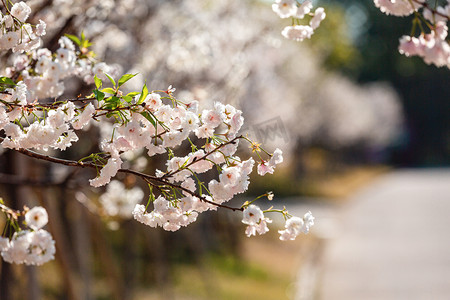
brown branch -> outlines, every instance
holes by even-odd
[[[29,20],[31,20],[34,22],[32,23],[37,23],[37,20],[35,20],[35,17],[43,10],[47,7],[50,7],[52,4],[53,0],[47,0],[43,2],[38,5],[40,6],[34,8],[32,11],[31,15],[29,16]]]
[[[65,33],[68,33],[73,31],[73,25],[75,21],[76,15],[71,15],[65,22],[63,26],[60,28],[58,32],[57,31],[46,44],[45,47],[54,52],[57,50],[58,42],[61,36],[64,36]]]
[[[84,103],[87,101],[93,101],[98,99],[90,97],[85,97],[83,98],[69,99],[56,101],[52,103],[34,103],[23,105],[17,103],[13,103],[7,102],[3,100],[0,100],[0,104],[1,103],[7,106],[11,109],[14,107],[19,107],[23,109],[42,111],[46,109],[55,109],[68,102],[80,102]],[[133,104],[129,106],[122,106],[111,109],[101,108],[103,107],[96,108],[97,113],[91,117],[95,120],[99,117],[106,115],[113,112],[124,111],[131,110],[142,106],[138,104]],[[164,131],[164,132],[157,136],[164,134],[168,131]],[[0,93],[9,94],[8,92],[0,92]],[[156,119],[156,121],[160,121]]]
[[[238,208],[216,203],[205,198],[197,193],[193,192],[188,189],[176,184],[167,181],[163,178],[158,177],[143,173],[129,169],[119,169],[118,172],[130,174],[134,175],[141,178],[148,183],[155,186],[155,182],[161,183],[169,186],[186,192],[193,196],[198,198],[202,201],[218,207],[229,209],[233,211],[243,211],[242,207]],[[104,166],[89,162],[85,162],[75,161],[57,158],[45,155],[29,150],[20,148],[22,149],[13,149],[16,151],[30,157],[51,162],[68,166],[84,168],[89,168],[96,169],[101,168]],[[228,144],[241,137],[237,137],[223,145]],[[214,150],[207,154],[210,154],[221,146],[219,146]],[[200,159],[195,161],[196,162],[206,157],[206,155]],[[0,143],[4,139],[0,138]]]
[[[2,2],[7,12],[10,13],[10,11],[6,3],[5,4],[5,0],[2,0]]]
[[[4,104],[4,105],[9,107],[9,109],[13,109],[13,107],[18,107],[24,109],[32,110],[41,111],[48,109],[55,109],[68,102],[80,102],[84,103],[87,101],[93,101],[98,99],[90,97],[83,97],[85,98],[70,99],[57,101],[53,103],[34,103],[22,105],[15,103],[10,103],[0,99],[0,103]],[[98,112],[91,117],[95,120],[97,120],[97,118],[108,114],[114,112],[130,110],[141,106],[138,104],[134,104],[127,106],[117,107],[113,109],[108,109],[100,107],[95,109]],[[167,132],[166,130],[160,134],[156,137],[160,136]],[[0,93],[4,93],[9,94],[6,92],[0,92]]]
[[[128,110],[133,108],[133,106],[138,106],[136,105],[137,104],[125,107],[117,107],[113,109],[108,109],[98,108],[97,111],[103,111],[102,113],[96,114],[92,117],[94,118],[98,118],[98,117],[106,115],[112,112],[122,111],[124,110]]]
[[[61,100],[56,102],[60,102],[62,101],[62,102],[66,101],[73,102],[80,102],[89,101],[98,100],[94,97],[79,97],[75,99],[71,99]]]
[[[69,99],[56,101],[52,103],[32,103],[30,104],[22,105],[15,103],[10,103],[3,100],[0,100],[0,102],[11,107],[18,107],[30,109],[34,109],[41,110],[44,108],[52,109],[57,108],[61,105],[66,104],[66,100],[68,102],[80,102],[85,103],[85,101],[90,101],[97,100],[96,98],[88,97],[82,97],[74,99]],[[1,93],[5,94],[9,94],[11,93],[5,92],[0,92]]]

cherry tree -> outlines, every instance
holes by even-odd
[[[162,74],[146,82],[140,74],[153,71],[157,74],[162,53],[171,52],[166,66],[176,72],[192,73],[192,87],[205,80],[202,76],[207,72],[219,82],[226,76],[232,77],[237,85],[247,70],[244,65],[239,69],[230,68],[223,74],[217,71],[227,67],[223,61],[215,65],[214,58],[226,51],[235,52],[240,50],[208,44],[209,36],[197,27],[188,42],[182,42],[176,34],[167,39],[164,30],[151,32],[153,22],[144,23],[148,28],[148,38],[144,43],[154,43],[160,47],[150,54],[141,49],[135,60],[122,59],[121,66],[101,61],[98,57],[108,56],[107,47],[96,47],[96,43],[107,44],[112,52],[116,50],[135,51],[131,46],[140,35],[124,36],[125,44],[113,38],[124,33],[113,23],[99,22],[94,16],[106,18],[109,13],[114,14],[114,19],[129,23],[145,19],[155,7],[145,6],[145,1],[135,1],[131,4],[104,1],[86,10],[85,30],[76,35],[63,34],[43,48],[43,40],[48,32],[58,35],[52,27],[64,29],[73,25],[74,19],[67,16],[67,10],[84,11],[84,1],[72,3],[65,1],[51,7],[40,7],[47,19],[27,24],[33,12],[28,4],[3,0],[0,18],[0,50],[6,67],[2,67],[0,81],[0,139],[2,150],[14,151],[35,159],[75,169],[91,169],[95,174],[85,183],[95,188],[106,186],[106,192],[98,199],[107,215],[128,218],[152,227],[160,227],[168,231],[176,231],[195,222],[202,212],[225,209],[241,213],[247,236],[267,233],[271,222],[270,213],[280,213],[286,221],[284,228],[279,230],[281,240],[292,240],[302,233],[308,233],[315,220],[310,211],[301,217],[292,216],[286,208],[269,208],[264,210],[257,206],[257,200],[266,197],[270,200],[275,196],[270,192],[234,207],[228,202],[248,189],[250,175],[255,168],[259,175],[272,174],[283,159],[282,151],[277,147],[272,153],[240,131],[244,124],[243,112],[235,106],[215,101],[206,105],[189,97],[202,91],[189,91],[188,83],[179,94],[174,86],[161,86],[166,80]],[[423,0],[373,0],[383,13],[399,16],[414,15],[411,34],[400,38],[399,52],[408,56],[419,55],[426,63],[450,67],[450,50],[447,39],[450,4],[435,6]],[[43,228],[50,218],[43,207],[13,209],[1,200],[0,208],[8,220],[0,242],[1,256],[6,262],[39,266],[55,257],[55,244],[50,233]],[[292,41],[303,41],[311,38],[327,15],[322,7],[313,8],[312,1],[276,0],[269,11],[292,23],[280,30],[281,36]],[[379,112],[365,118],[353,117],[356,132],[336,126],[332,117],[327,125],[331,139],[354,141],[366,137],[381,117],[388,120],[389,129],[397,126],[398,115],[392,116]],[[77,147],[80,137],[90,130],[98,131],[97,147],[77,160],[62,158],[60,153]],[[118,173],[135,176],[149,187],[145,192],[137,187],[130,189],[115,179]],[[253,36],[237,24],[225,34],[242,41],[237,48],[244,49]],[[348,99],[350,110],[341,113],[357,116],[359,111],[374,111],[369,104],[354,104],[359,94]],[[141,171],[151,159],[164,159],[164,167],[151,173]],[[326,93],[346,84],[329,78],[324,83]],[[390,138],[388,128],[373,139],[372,143],[383,143]],[[167,15],[162,19],[171,27],[174,12],[169,9],[161,9]],[[199,13],[197,22],[207,28],[212,20]],[[336,103],[324,102],[320,109],[335,112]],[[243,157],[237,149],[240,145],[250,149],[250,157]],[[194,2],[178,4],[193,12],[198,8]],[[83,83],[77,85],[73,97],[67,96],[74,82]],[[126,18],[132,10],[137,18]],[[165,3],[163,8],[170,8],[171,3]],[[199,53],[195,60],[190,53]],[[387,97],[388,106],[394,102]],[[187,28],[176,28],[180,33]],[[262,29],[256,35],[265,35]],[[311,82],[318,77],[310,76]],[[233,90],[232,84],[226,93]]]
[[[114,207],[111,194],[131,193],[126,199],[135,205],[131,212],[135,220],[151,227],[161,227],[169,231],[175,231],[196,221],[199,213],[220,208],[242,212],[247,236],[266,233],[271,220],[265,215],[273,212],[280,213],[288,220],[292,217],[285,208],[281,209],[270,208],[263,211],[253,203],[259,198],[243,203],[239,208],[225,204],[236,195],[246,191],[249,184],[249,176],[255,165],[259,175],[272,174],[276,166],[283,161],[282,151],[278,148],[272,153],[267,152],[260,144],[238,133],[243,124],[242,112],[231,105],[215,102],[212,108],[199,109],[199,101],[185,101],[176,97],[176,89],[171,86],[165,89],[152,90],[145,84],[138,90],[124,93],[123,86],[137,74],[120,74],[118,68],[97,60],[90,48],[92,44],[82,31],[81,36],[67,34],[58,40],[59,47],[54,51],[41,47],[41,37],[46,34],[47,24],[42,20],[36,25],[26,22],[32,10],[24,1],[12,4],[4,2],[5,11],[2,15],[2,35],[0,39],[0,46],[3,51],[12,51],[12,66],[5,68],[5,76],[1,77],[1,127],[5,136],[0,138],[2,147],[16,151],[33,158],[76,168],[92,168],[98,175],[88,181],[92,187],[106,186],[117,173],[131,174],[142,179],[149,186],[149,198],[144,204],[139,204],[143,197],[142,191],[138,190],[126,192],[121,184],[114,181],[101,200],[112,215],[121,213],[126,207]],[[55,247],[50,234],[41,228],[47,224],[48,216],[44,207],[25,208],[21,210],[13,210],[2,203],[1,207],[7,217],[7,236],[1,238],[1,253],[4,260],[11,263],[42,264],[54,257]],[[99,150],[77,160],[67,160],[46,154],[52,150],[64,151],[75,145],[79,139],[77,132],[95,125],[102,129]],[[166,154],[166,170],[156,170],[154,175],[123,167],[128,152],[143,152],[149,157]],[[286,223],[286,228],[280,231],[282,240],[293,239],[302,232],[307,233],[315,220],[309,212],[302,218]],[[94,85],[92,92],[70,99],[64,99],[65,80],[74,77],[82,79],[86,85]],[[248,143],[255,158],[243,159],[235,154],[240,143]],[[198,174],[215,171],[218,177],[207,182],[200,179]],[[181,156],[176,150],[185,141],[191,145],[190,151]],[[261,195],[273,198],[272,193]],[[313,16],[314,29],[318,26]],[[20,228],[22,223],[29,229]],[[25,217],[25,222],[21,222],[21,216]],[[196,137],[195,144],[190,137]]]

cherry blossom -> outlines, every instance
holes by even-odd
[[[450,67],[450,47],[446,39],[448,31],[447,23],[450,19],[450,2],[445,7],[439,6],[431,8],[435,6],[430,5],[429,1],[421,0],[374,0],[375,5],[385,14],[397,16],[406,16],[414,13],[413,29],[411,35],[405,35],[400,38],[399,52],[407,56],[417,56],[422,57],[425,63],[429,64],[433,64],[439,67]],[[420,30],[420,35],[415,35],[415,28],[418,23]],[[429,27],[429,32],[424,29]]]
[[[304,19],[306,15],[309,15],[313,7],[311,0],[306,0],[300,3],[298,0],[276,0],[272,7],[273,11],[281,18],[292,18],[292,25],[284,28],[281,33],[285,38],[300,42],[306,39],[310,39],[314,32],[319,26],[326,16],[324,9],[325,8],[319,7],[311,15],[312,17],[308,25],[300,25],[300,20]],[[294,25],[294,21],[299,24]]]
[[[41,228],[47,224],[48,220],[48,215],[45,208],[38,206],[28,210],[26,208],[24,212],[14,211],[1,204],[0,209],[8,215],[14,214],[15,218],[19,215],[25,214],[25,221],[28,227],[32,229],[21,230],[14,233],[10,239],[5,237],[0,237],[0,254],[5,262],[10,263],[32,265],[41,265],[49,261],[54,259],[55,250],[55,243],[50,233]]]
[[[48,222],[48,216],[47,212],[43,207],[37,206],[35,207],[34,207],[25,214],[25,223],[26,221],[28,227],[32,228],[34,230],[38,230],[45,226]]]

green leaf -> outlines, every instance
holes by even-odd
[[[123,98],[126,102],[131,103],[133,99],[133,98],[127,95],[123,96],[122,95],[122,100]]]
[[[105,95],[104,93],[98,90],[94,90],[93,92],[95,96],[95,97],[98,101],[102,101],[104,99]]]
[[[89,42],[89,40],[85,39],[87,40],[83,40],[81,44],[81,47],[79,48],[89,48],[92,44],[93,43]]]
[[[72,41],[79,46],[81,45],[81,41],[80,40],[77,36],[69,34],[65,34],[65,36],[69,38]]]
[[[139,94],[139,92],[131,92],[127,94],[127,96],[132,97],[133,97]]]
[[[109,74],[105,73],[104,73],[111,82],[114,87],[116,86],[116,82],[114,80]]]
[[[123,98],[126,102],[130,103],[132,102],[134,97],[140,93],[138,92],[129,92],[131,93],[126,94],[128,95],[122,96],[122,100]]]
[[[16,85],[14,81],[11,79],[7,77],[0,77],[0,84],[4,84],[14,86]]]
[[[156,121],[152,115],[148,112],[144,112],[140,114],[143,116],[152,123],[152,125],[156,127]]]
[[[102,92],[107,93],[114,95],[116,94],[116,91],[112,88],[105,88],[101,90]]]
[[[117,119],[119,119],[118,114],[118,112],[116,111],[108,113],[106,115],[107,118],[111,118],[113,116]]]
[[[144,84],[141,94],[141,95],[138,101],[138,104],[140,104],[144,101],[148,94],[148,89],[146,85],[147,84]]]
[[[137,75],[139,74],[137,73],[135,74],[126,74],[121,77],[118,82],[118,87],[122,86],[125,82],[126,82]]]
[[[94,81],[97,88],[97,89],[100,88],[101,88],[102,84],[102,80],[95,75],[94,77]]]
[[[121,103],[119,98],[115,96],[112,96],[105,99],[106,104],[105,107],[107,109],[116,109]]]
[[[120,104],[120,98],[115,96],[112,96],[111,98],[111,102],[115,103]]]

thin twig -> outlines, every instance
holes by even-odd
[[[419,0],[410,0],[412,1],[423,6],[425,8],[429,10],[434,14],[438,15],[447,19],[448,20],[450,20],[450,17],[442,13],[431,7],[430,6],[427,2],[422,2]]]
[[[0,204],[0,210],[9,215],[14,219],[17,219],[21,214],[22,216],[22,212],[18,210],[14,210],[1,203]]]
[[[198,159],[192,161],[182,168],[180,168],[172,172],[167,173],[162,176],[162,178],[170,177],[180,172],[189,168],[190,166],[199,161],[206,159],[208,156],[217,151],[221,148],[229,144],[234,144],[236,140],[237,140],[244,137],[241,135],[240,135],[229,141],[220,145],[210,152],[206,153],[205,155]]]

